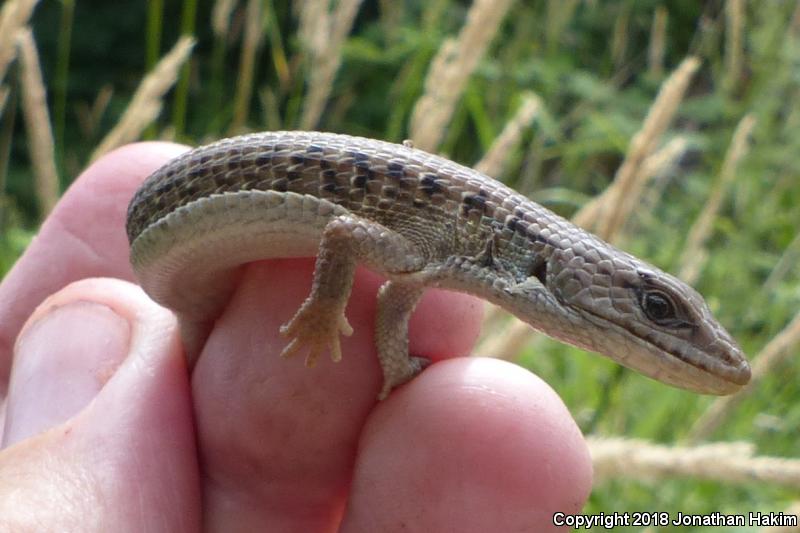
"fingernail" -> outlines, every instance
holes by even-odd
[[[2,447],[7,446],[62,423],[83,409],[98,393],[127,355],[130,338],[130,322],[105,305],[81,301],[50,309],[34,323],[27,326],[16,344],[10,383]]]

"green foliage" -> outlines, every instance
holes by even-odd
[[[698,55],[704,62],[666,138],[679,134],[689,139],[690,149],[675,168],[655,180],[654,193],[630,223],[623,247],[665,268],[675,270],[688,233],[717,178],[737,123],[748,112],[757,120],[749,153],[743,158],[708,245],[708,260],[696,285],[722,321],[752,355],[784,327],[800,307],[800,272],[795,261],[783,260],[800,229],[800,32],[794,2],[751,3],[743,23],[743,71],[731,79],[726,66],[726,20],[722,3],[685,0],[612,1],[519,1],[472,78],[448,129],[442,150],[464,164],[476,163],[516,109],[523,91],[535,91],[545,104],[534,128],[526,133],[503,178],[567,217],[607,186],[641,124],[665,75],[649,71],[648,60],[654,10],[662,6],[668,15],[662,64],[667,75],[687,55]],[[53,80],[61,171],[74,178],[99,139],[117,120],[145,71],[149,43],[160,42],[167,49],[177,38],[176,20],[189,30],[195,2],[187,2],[182,15],[178,3],[164,2],[163,24],[151,17],[147,38],[141,31],[147,17],[144,2],[138,8],[110,3],[91,10],[82,3],[62,2],[42,3],[33,21],[46,79]],[[402,141],[415,102],[423,93],[426,72],[443,39],[458,33],[468,3],[449,0],[405,2],[364,2],[349,40],[319,129]],[[597,357],[545,340],[526,350],[520,361],[546,379],[563,397],[585,431],[644,438],[671,444],[680,439],[712,400],[658,385]],[[244,5],[234,12],[229,36],[214,38],[208,25],[211,5],[198,1],[195,31],[199,41],[189,71],[167,104],[155,131],[177,129],[183,140],[194,142],[228,135],[238,72]],[[677,479],[648,483],[619,480],[603,483],[592,495],[587,511],[679,510],[685,513],[783,510],[797,494],[763,484],[733,485]],[[297,20],[289,1],[266,2],[266,35],[259,53],[249,128],[297,127],[310,66],[297,33]],[[800,425],[800,365],[795,357],[761,385],[714,437],[721,440],[748,440],[763,454],[797,456],[796,428]],[[0,271],[5,272],[30,238],[35,216],[25,138],[18,124],[10,164],[6,209],[19,214],[0,238]],[[88,111],[103,85],[113,87],[113,98],[90,128]],[[72,49],[68,58],[56,43],[71,43]],[[74,28],[60,27],[58,21],[71,20]]]

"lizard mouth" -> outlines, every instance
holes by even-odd
[[[605,354],[623,364],[651,377],[668,382],[678,387],[706,393],[725,394],[733,392],[750,381],[750,368],[740,349],[730,340],[723,344],[728,345],[728,350],[717,349],[710,351],[690,344],[685,340],[665,332],[637,324],[624,324],[581,308],[580,314],[600,329],[616,331],[618,336],[628,339],[635,338],[639,346],[626,343],[634,355],[622,356],[612,353],[614,348],[605,346],[595,341],[593,349]],[[709,343],[709,347],[718,345]]]

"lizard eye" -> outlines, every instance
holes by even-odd
[[[641,305],[644,312],[648,318],[654,322],[658,323],[670,320],[676,318],[675,306],[667,295],[661,291],[653,290],[644,291],[641,297]]]

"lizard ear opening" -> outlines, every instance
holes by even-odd
[[[528,297],[545,294],[549,297],[553,296],[547,286],[546,281],[548,269],[547,260],[538,258],[524,271],[525,277],[521,279],[518,276],[504,291],[511,295],[525,295]]]
[[[537,259],[531,266],[530,271],[529,269],[528,277],[533,277],[537,278],[542,285],[546,286],[547,270],[547,259]]]

